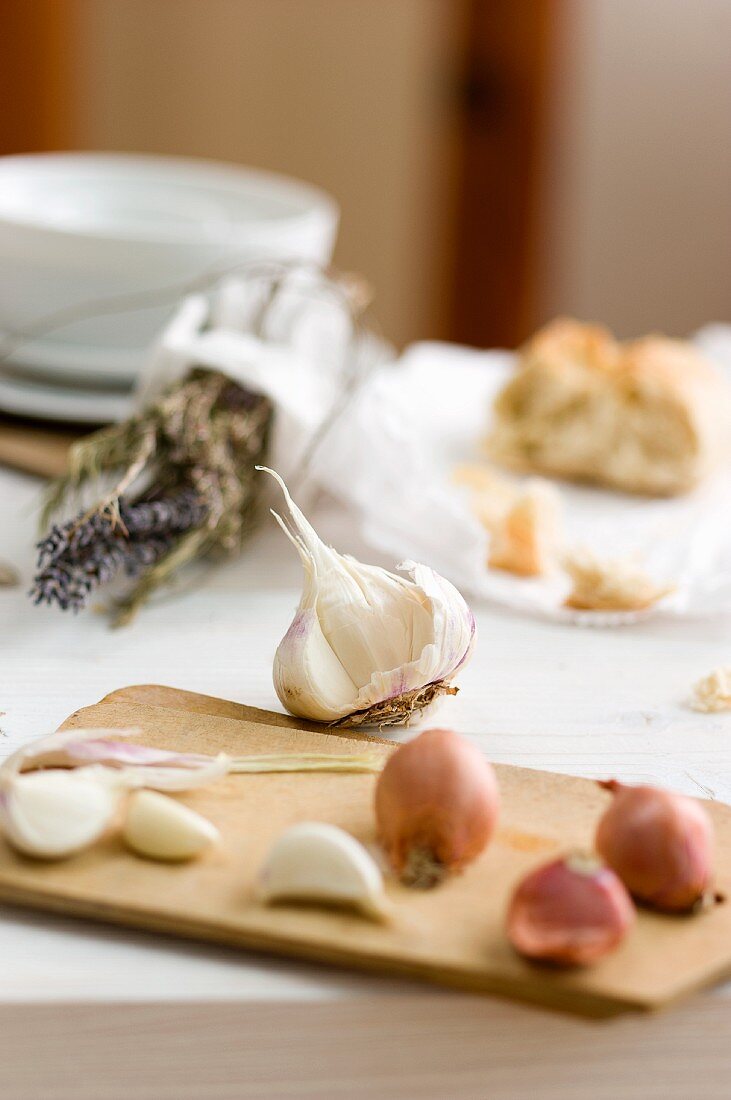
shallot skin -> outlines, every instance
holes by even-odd
[[[710,817],[698,802],[690,798],[648,786],[633,787],[610,781],[599,784],[611,791],[614,797],[598,824],[595,841],[597,851],[616,872],[635,898],[657,909],[668,912],[685,912],[696,906],[710,890],[713,872],[714,836]]]
[[[509,940],[520,954],[532,960],[563,966],[582,966],[592,964],[615,949],[625,937],[635,920],[635,910],[629,893],[614,872],[591,857],[569,856],[552,861],[537,868],[520,881],[509,903],[506,926]]]
[[[493,835],[499,814],[500,794],[494,770],[479,749],[451,730],[434,728],[424,731],[392,754],[380,774],[375,791],[375,810],[379,839],[394,870],[405,884],[421,887],[433,886],[448,873],[460,871],[483,851]]]

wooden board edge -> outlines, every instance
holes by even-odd
[[[186,690],[158,684],[134,684],[115,690],[102,697],[98,704],[117,703],[133,703],[170,710],[243,720],[306,732],[333,733],[343,737],[375,743],[392,744],[388,739],[356,729],[344,727],[332,727],[326,724],[307,721],[290,715]]]
[[[143,914],[119,905],[74,898],[71,902],[54,894],[6,883],[0,877],[0,900],[3,904],[140,931],[153,934],[159,933],[177,939],[218,945],[232,949],[322,965],[338,970],[348,969],[383,977],[408,979],[437,988],[448,988],[480,996],[495,996],[507,1001],[533,1005],[589,1019],[604,1020],[630,1013],[653,1014],[663,1010],[675,1001],[629,1000],[571,990],[565,993],[560,987],[549,985],[535,987],[528,982],[516,984],[514,979],[482,978],[448,966],[438,967],[386,957],[353,955],[348,951],[266,933],[248,931],[237,932],[201,921],[188,920],[178,914],[169,917],[147,911]]]

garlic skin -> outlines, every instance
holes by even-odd
[[[598,823],[595,841],[597,851],[619,876],[635,898],[662,911],[681,912],[692,910],[710,892],[713,878],[714,836],[711,820],[701,805],[693,799],[648,786],[628,787],[614,780],[600,782],[600,786],[612,793],[614,799]]]
[[[634,924],[636,913],[628,892],[616,874],[593,857],[575,853],[540,866],[519,881],[509,904],[506,927],[508,937],[514,948],[526,958],[562,966],[583,966],[596,962],[617,947]]]
[[[159,861],[180,862],[194,859],[213,843],[220,839],[219,831],[208,819],[172,798],[154,791],[140,789],[130,796],[122,835],[125,842],[136,854]]]
[[[295,617],[276,652],[273,671],[274,686],[284,707],[292,714],[317,721],[388,725],[406,724],[414,711],[422,709],[441,693],[455,694],[449,683],[469,659],[475,642],[475,620],[465,601],[454,586],[426,566],[407,561],[399,567],[410,576],[402,577],[383,569],[366,565],[325,545],[292,500],[282,479],[273,471],[258,467],[274,476],[283,491],[292,525],[273,513],[299,553],[304,569],[303,591]]]
[[[0,768],[0,785],[6,785],[18,774],[46,768],[86,768],[87,775],[93,773],[108,785],[123,788],[147,787],[161,790],[184,791],[207,785],[228,774],[234,769],[235,762],[222,753],[214,757],[201,754],[177,753],[128,742],[127,738],[140,735],[140,729],[74,729],[57,731],[24,745],[4,761]]]
[[[40,771],[16,776],[4,784],[0,793],[0,825],[7,841],[22,854],[41,860],[60,860],[71,856],[93,844],[106,832],[117,812],[120,800],[120,791],[115,785],[107,783],[97,768],[82,768],[72,772],[56,770]]]
[[[448,874],[460,871],[483,851],[493,835],[499,814],[500,798],[498,783],[493,768],[477,747],[449,729],[429,729],[397,748],[388,759],[377,782],[375,794],[375,812],[379,839],[393,868],[404,884],[421,888],[433,887]]]
[[[321,903],[352,908],[364,915],[376,919],[383,919],[387,909],[382,875],[380,869],[364,847],[352,836],[338,827],[326,823],[305,822],[291,827],[278,838],[270,851],[260,876],[258,894],[264,903],[287,902]]]

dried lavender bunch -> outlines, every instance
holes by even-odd
[[[56,516],[78,514],[76,520],[50,531],[43,543],[33,598],[63,607],[84,607],[91,592],[112,577],[125,573],[133,582],[126,596],[115,604],[117,625],[129,620],[155,589],[176,577],[187,565],[214,555],[237,553],[251,529],[255,513],[255,465],[263,463],[273,408],[268,398],[248,391],[216,371],[197,369],[149,404],[141,414],[96,433],[72,447],[68,474],[50,486],[42,523],[45,530]],[[233,325],[262,339],[282,340],[281,315],[270,336],[268,327],[287,288],[299,289],[293,300],[304,310],[308,288],[314,298],[332,301],[350,321],[348,344],[341,356],[341,393],[312,437],[301,461],[301,472],[306,471],[314,452],[362,378],[372,332],[364,317],[371,293],[363,281],[307,263],[267,261],[259,264],[239,263],[226,270],[211,273],[185,290],[204,290],[214,286],[225,274],[236,275],[257,293],[247,307],[240,302]],[[176,530],[152,521],[149,530],[131,530],[123,520],[135,506],[170,500],[181,489],[193,491],[201,505],[201,516]],[[139,307],[139,302],[127,297],[41,318],[29,331],[36,336],[80,318]],[[82,510],[88,500],[95,501],[90,510]],[[10,351],[0,347],[0,359]]]
[[[251,526],[255,507],[254,466],[263,459],[273,407],[267,398],[245,390],[218,372],[195,370],[153,402],[141,414],[88,436],[72,448],[68,473],[50,486],[43,515],[44,529],[61,510],[78,512],[76,520],[52,526],[39,546],[38,574],[30,594],[36,603],[45,602],[77,610],[86,605],[90,593],[122,573],[135,582],[128,594],[114,606],[116,624],[127,622],[155,589],[174,578],[185,566],[210,554],[232,554],[239,550]],[[80,508],[81,496],[96,495],[95,505],[85,511]]]
[[[183,533],[199,527],[206,521],[208,509],[196,492],[190,489],[183,489],[169,497],[136,503],[120,502],[117,517],[104,513],[83,514],[62,526],[54,525],[46,537],[38,543],[38,571],[30,594],[35,603],[57,604],[62,610],[78,611],[85,607],[92,592],[100,586],[108,583],[120,572],[133,579],[168,554]]]

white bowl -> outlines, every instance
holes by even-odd
[[[132,394],[112,390],[88,389],[13,377],[6,377],[0,374],[0,408],[3,412],[22,417],[64,423],[90,424],[96,426],[123,419],[132,414],[134,405]]]
[[[106,298],[115,312],[74,321],[27,344],[12,357],[17,368],[30,360],[68,375],[77,348],[82,374],[88,378],[97,371],[131,380],[144,362],[145,351],[174,310],[178,298],[189,281],[236,264],[271,259],[329,262],[339,219],[336,204],[317,188],[271,174],[207,161],[117,154],[69,154],[0,157],[0,329],[23,330],[54,312],[96,303],[101,309]],[[157,295],[146,307],[122,311],[121,295]]]

